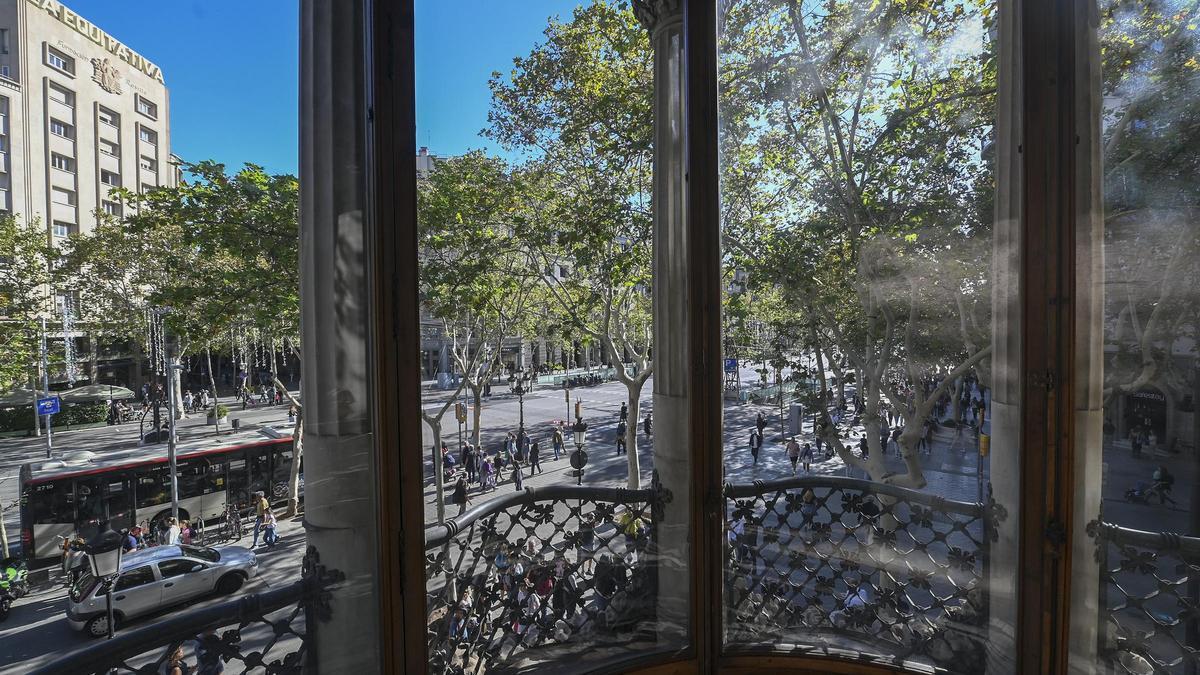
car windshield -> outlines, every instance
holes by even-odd
[[[197,558],[211,562],[216,562],[220,560],[220,555],[218,551],[211,548],[184,545],[180,547],[183,553],[187,556]]]
[[[95,579],[89,571],[84,571],[72,586],[70,590],[70,599],[75,602],[80,602],[89,595],[96,583]]]

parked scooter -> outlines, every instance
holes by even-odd
[[[0,623],[7,618],[12,603],[16,600],[27,595],[29,591],[26,565],[24,561],[16,558],[7,558],[0,562]]]

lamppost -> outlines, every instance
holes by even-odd
[[[519,433],[524,430],[523,396],[530,391],[529,384],[531,379],[529,375],[523,368],[518,367],[514,373],[509,376],[508,380],[511,393],[516,394],[519,400]]]
[[[114,636],[114,615],[112,601],[113,588],[119,576],[123,551],[123,536],[111,529],[110,523],[105,522],[102,531],[98,532],[85,546],[85,550],[93,577],[105,583],[105,589],[107,612],[107,638],[111,640]]]
[[[582,419],[582,409],[580,403],[576,402],[576,421],[572,427],[574,437],[574,441],[577,449],[571,456],[570,460],[572,467],[576,470],[577,480],[577,485],[582,485],[582,476],[584,473],[584,468],[588,461],[588,454],[583,450],[586,440],[586,433],[588,426]]]

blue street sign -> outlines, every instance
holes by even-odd
[[[736,358],[726,358],[724,361],[724,371],[727,373],[734,373],[738,371],[738,362]]]
[[[47,415],[58,414],[60,411],[61,400],[57,397],[50,397],[46,398],[39,398],[37,401],[37,410],[39,415]]]

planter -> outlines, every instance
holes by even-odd
[[[210,425],[217,424],[228,424],[228,416],[223,416],[219,418],[214,418],[216,417],[209,415],[206,422]]]

